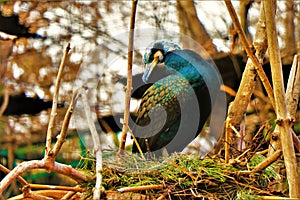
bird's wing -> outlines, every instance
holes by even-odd
[[[180,123],[181,117],[181,106],[183,106],[186,100],[191,89],[188,81],[179,75],[172,75],[164,78],[157,82],[148,89],[143,96],[141,104],[138,111],[138,117],[137,115],[136,125],[133,130],[134,134],[138,137],[140,142],[146,138],[149,142],[149,146],[153,147],[154,143],[155,148],[159,149],[170,142],[176,134]]]

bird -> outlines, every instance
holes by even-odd
[[[147,83],[149,76],[156,66],[163,65],[166,69],[166,76],[153,83],[143,94],[136,116],[135,124],[132,130],[136,140],[133,144],[132,149],[133,153],[139,152],[139,147],[143,153],[152,152],[161,152],[162,147],[167,147],[167,151],[180,151],[194,139],[200,132],[211,113],[214,100],[211,96],[213,92],[210,86],[210,83],[214,84],[219,77],[214,77],[214,74],[209,72],[211,65],[195,52],[187,49],[183,50],[179,45],[174,42],[165,40],[160,40],[154,42],[147,48],[143,57],[143,62],[146,68],[142,78],[143,82]],[[215,84],[214,89],[218,90],[219,85]]]

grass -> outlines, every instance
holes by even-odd
[[[255,155],[248,164],[248,166],[243,166],[236,164],[235,166],[225,165],[221,159],[217,157],[201,159],[191,155],[182,155],[174,154],[169,158],[154,160],[142,160],[139,156],[129,154],[122,157],[110,154],[105,160],[102,173],[103,177],[103,186],[105,191],[115,191],[118,189],[126,187],[133,187],[155,185],[165,185],[163,189],[136,191],[142,195],[150,195],[157,198],[161,195],[166,194],[173,199],[189,199],[199,197],[206,199],[258,199],[257,195],[271,195],[267,189],[268,183],[275,180],[281,176],[275,171],[280,167],[275,163],[259,173],[248,175],[242,175],[238,173],[242,170],[246,170],[246,168],[252,168],[265,158],[260,155]],[[86,197],[91,197],[94,180],[84,186],[87,188]],[[93,170],[94,167],[93,162],[90,158],[82,162],[89,162],[90,164],[84,164],[86,170]],[[87,168],[89,165],[90,169]]]

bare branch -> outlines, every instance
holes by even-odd
[[[243,30],[240,24],[236,13],[232,4],[230,0],[224,0],[235,27],[243,45],[249,58],[251,59],[258,74],[267,92],[273,106],[274,108],[274,96],[272,88],[270,83],[258,59],[253,53],[253,48],[248,41],[244,31]]]
[[[287,85],[286,95],[286,99],[288,114],[288,116],[293,122],[296,118],[297,106],[299,101],[300,89],[300,55],[295,55],[291,70]]]
[[[94,123],[88,102],[88,99],[85,91],[82,87],[78,90],[78,94],[81,96],[84,108],[85,114],[88,124],[92,136],[94,147],[94,151],[96,159],[96,181],[94,193],[93,198],[96,199],[100,199],[101,194],[100,189],[101,189],[102,177],[101,173],[102,171],[102,155],[101,144],[100,139],[97,132],[96,127]]]
[[[132,0],[132,5],[130,23],[129,39],[128,50],[128,60],[127,79],[126,93],[125,100],[124,120],[124,122],[122,131],[122,135],[119,148],[119,153],[121,153],[125,148],[126,139],[127,135],[128,128],[128,124],[130,113],[130,100],[131,96],[132,80],[132,65],[133,57],[134,37],[135,19],[138,0]]]
[[[76,104],[75,100],[76,101],[77,94],[75,93],[74,93],[70,104],[66,112],[62,126],[60,133],[58,136],[58,139],[53,148],[53,153],[52,157],[55,159],[57,156],[63,144],[64,143],[67,136],[67,132],[69,124],[72,114],[74,106]]]
[[[28,184],[28,183],[23,177],[19,176],[18,175],[17,179],[23,186]],[[6,174],[10,173],[11,170],[8,169],[1,164],[0,165],[0,171],[4,172]]]
[[[8,105],[9,101],[9,93],[7,89],[5,87],[3,90],[4,95],[4,99],[2,104],[0,108],[0,117],[2,116],[6,109]]]
[[[62,76],[62,73],[63,71],[66,58],[67,55],[70,49],[70,43],[68,43],[64,51],[63,57],[60,64],[58,74],[56,80],[54,92],[53,97],[53,102],[51,111],[50,116],[47,133],[46,140],[46,147],[45,156],[47,156],[51,155],[51,146],[53,131],[54,125],[54,121],[57,114],[56,111],[57,110],[58,96],[59,88]]]
[[[266,29],[268,38],[268,42],[270,59],[271,68],[275,99],[276,106],[277,124],[280,133],[281,147],[282,148],[289,186],[289,196],[292,198],[300,198],[300,192],[299,177],[298,170],[294,148],[293,142],[292,135],[289,130],[290,128],[290,124],[287,115],[286,101],[285,101],[283,80],[283,76],[281,68],[281,61],[278,43],[276,27],[275,20],[275,5],[276,1],[268,0],[267,1],[263,1],[264,5],[264,9],[266,18]]]
[[[41,160],[34,160],[23,162],[15,167],[12,171],[3,178],[0,183],[0,196],[5,189],[21,174],[24,172],[34,169],[45,169],[49,171],[52,171],[60,173],[66,175],[79,181],[86,181],[91,179],[93,178],[76,170],[71,167],[71,166],[55,162],[54,163],[47,161],[45,158]]]
[[[239,88],[234,101],[233,101],[231,106],[229,106],[227,119],[226,120],[225,145],[225,162],[228,163],[229,159],[230,138],[232,137],[232,130],[231,125],[234,126],[240,124],[244,117],[244,114],[249,103],[256,86],[256,80],[257,74],[255,73],[255,69],[254,64],[251,59],[248,59],[242,78]],[[263,8],[263,3],[260,12],[260,16],[259,20],[257,24],[257,28],[254,39],[254,47],[256,51],[255,54],[262,63],[264,57],[267,50],[267,38],[265,30],[265,16]],[[238,21],[235,23],[239,24]]]

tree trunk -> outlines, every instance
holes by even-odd
[[[198,19],[196,9],[194,4],[192,0],[177,0],[177,9],[179,22],[180,32],[182,35],[191,37],[193,39],[199,44],[203,46],[203,48],[207,51],[209,55],[214,55],[217,51],[217,50],[210,37],[200,20]],[[182,41],[183,43],[183,47],[185,48],[189,48],[193,49],[193,44],[189,43],[187,42],[189,41]],[[203,56],[204,56],[201,52],[197,52],[199,53]]]

